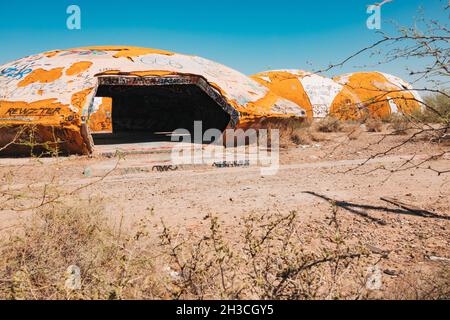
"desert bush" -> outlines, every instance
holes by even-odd
[[[342,127],[342,122],[338,119],[332,116],[329,116],[323,119],[322,119],[315,123],[315,127],[317,131],[326,133],[337,132],[341,131],[343,126]]]
[[[310,136],[306,133],[292,133],[290,138],[291,142],[295,144],[296,145],[307,145],[311,143],[311,141]]]
[[[329,139],[326,134],[322,132],[318,132],[314,130],[309,130],[308,133],[310,139],[314,142],[321,142],[328,141]]]
[[[154,276],[152,261],[139,253],[137,238],[122,236],[120,230],[115,230],[107,224],[102,208],[98,206],[97,201],[91,200],[86,202],[80,201],[78,206],[70,207],[54,203],[37,209],[31,220],[26,223],[19,234],[14,233],[2,241],[0,249],[0,299],[121,299],[145,297],[151,297],[154,291],[148,277]],[[67,272],[69,266],[77,266],[80,271],[81,287],[75,291],[65,285],[69,276]]]
[[[444,94],[438,94],[430,95],[424,98],[425,105],[422,109],[418,109],[414,111],[412,115],[414,119],[416,119],[424,123],[439,123],[448,124],[450,120],[450,98],[448,97],[449,91]]]
[[[330,235],[330,245],[316,250],[309,249],[308,241],[312,241],[299,232],[300,225],[295,211],[285,215],[275,214],[250,214],[241,220],[240,239],[237,243],[224,237],[223,226],[214,216],[208,216],[210,228],[206,235],[192,239],[192,233],[189,237],[183,236],[177,238],[190,240],[176,240],[179,232],[165,228],[161,238],[170,269],[175,271],[175,278],[169,287],[172,298],[191,299],[208,299],[212,298],[231,299],[313,299],[354,298],[361,295],[361,283],[365,283],[360,274],[353,267],[362,263],[367,255],[362,248],[348,245],[339,234]],[[344,292],[343,288],[348,279],[352,279],[352,284]]]
[[[357,140],[361,135],[363,131],[360,124],[356,124],[351,122],[350,123],[346,123],[346,124],[343,129],[344,132],[347,133],[347,137],[351,140]]]
[[[286,148],[292,145],[305,145],[310,143],[310,138],[308,133],[308,129],[311,124],[307,119],[287,118],[267,118],[262,121],[258,126],[259,129],[268,129],[268,138],[271,137],[271,133],[273,129],[279,130],[280,146]],[[269,144],[271,143],[269,138]]]
[[[382,132],[383,128],[383,123],[380,118],[370,117],[365,121],[365,126],[368,132]]]
[[[404,115],[400,113],[393,113],[387,120],[387,121],[390,125],[389,126],[394,132],[396,134],[406,134],[409,129],[410,129],[411,125],[411,123],[409,119]]]
[[[360,294],[360,282],[353,282],[359,290],[343,290],[343,281],[357,278],[357,274],[349,275],[355,266],[363,261],[365,254],[359,247],[349,246],[339,235],[330,235],[330,245],[316,250],[308,249],[307,241],[299,231],[300,224],[295,211],[285,215],[275,214],[251,214],[241,220],[237,233],[240,237],[232,239],[225,237],[224,224],[211,214],[205,218],[208,223],[208,231],[204,233],[195,232],[187,233],[163,225],[159,244],[149,240],[148,228],[144,222],[134,232],[126,233],[109,225],[98,201],[90,200],[72,207],[59,204],[46,205],[35,212],[33,218],[24,225],[22,231],[12,233],[0,242],[0,298],[5,299],[242,299],[280,299],[351,298]],[[80,285],[77,289],[67,286],[69,266],[78,266],[80,271]]]

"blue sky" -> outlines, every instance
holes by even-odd
[[[366,29],[367,5],[378,0],[335,0],[331,1],[311,0],[221,0],[173,0],[169,1],[143,0],[100,0],[8,1],[2,0],[0,4],[2,15],[0,22],[0,64],[32,54],[50,50],[92,45],[132,45],[156,48],[197,55],[225,64],[247,74],[251,74],[269,69],[294,68],[309,70],[319,69],[348,56],[379,38],[373,30]],[[397,0],[382,7],[383,31],[392,30],[389,21],[394,20],[403,25],[411,25],[419,7],[423,8],[426,17],[448,22],[448,14],[443,9],[447,0]],[[73,31],[66,29],[66,7],[71,4],[80,5],[82,12],[82,29]],[[407,79],[406,65],[421,65],[421,60],[375,67],[379,70],[398,75]],[[369,65],[375,62],[373,58],[364,56],[340,69],[333,70],[329,75],[372,68],[356,69],[355,65]]]

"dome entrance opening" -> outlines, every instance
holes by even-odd
[[[209,129],[217,129],[223,132],[230,123],[231,117],[227,111],[231,110],[223,97],[202,78],[191,76],[179,76],[175,77],[154,77],[150,78],[118,77],[99,78],[99,84],[96,95],[96,99],[100,98],[110,102],[98,105],[89,111],[89,124],[96,145],[156,141],[170,141],[172,137],[172,132],[178,129],[186,129],[193,135],[195,121],[201,121],[203,133]]]

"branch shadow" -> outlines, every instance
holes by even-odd
[[[345,201],[338,201],[330,198],[324,195],[309,191],[302,192],[320,198],[341,208],[352,213],[363,217],[377,223],[381,225],[386,225],[387,223],[383,220],[370,216],[367,212],[357,209],[372,210],[389,213],[417,216],[425,218],[439,219],[446,220],[450,220],[450,217],[444,216],[439,215],[428,212],[412,212],[412,211],[399,208],[391,208],[380,206],[357,204]]]

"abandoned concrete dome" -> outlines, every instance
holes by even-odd
[[[22,147],[14,142],[22,128],[31,126],[38,143],[57,143],[59,149],[66,153],[79,154],[90,154],[94,148],[92,133],[101,132],[170,132],[178,128],[192,129],[194,121],[203,121],[203,130],[214,128],[222,130],[227,128],[248,127],[260,119],[293,117],[304,118],[307,112],[295,103],[275,94],[264,86],[248,77],[230,68],[197,56],[186,55],[160,50],[135,47],[114,46],[110,47],[89,47],[66,50],[57,50],[31,56],[0,66],[0,148],[15,153]]]
[[[351,117],[352,109],[358,109],[360,101],[358,96],[349,89],[333,80],[316,74],[300,70],[274,70],[260,73],[252,76],[252,78],[267,87],[275,94],[294,102],[302,108],[306,109],[308,118],[322,118],[332,114],[340,118],[347,118]]]
[[[368,114],[373,117],[384,118],[388,117],[392,114],[397,113],[410,114],[414,111],[422,108],[422,99],[419,93],[413,89],[411,85],[405,81],[395,76],[380,72],[357,72],[336,77],[334,80],[356,95],[361,103],[359,117],[362,114]]]

